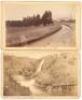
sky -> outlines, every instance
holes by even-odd
[[[53,16],[52,15],[53,19],[66,19],[74,17],[75,11],[75,5],[77,4],[73,3],[59,2],[16,2],[18,1],[14,2],[10,2],[10,1],[8,2],[2,2],[2,9],[3,15],[5,18],[5,20],[21,20],[23,17],[30,16],[34,15],[39,14],[42,16],[42,15],[46,10],[50,10],[51,11]]]

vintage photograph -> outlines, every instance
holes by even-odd
[[[8,1],[10,2],[2,2],[2,10],[5,27],[5,43],[6,47],[72,47],[76,46],[76,14],[78,14],[77,9],[79,7],[79,3],[73,2],[37,2],[12,2]]]
[[[72,51],[62,51],[46,50],[33,50],[19,51],[19,52],[14,50],[10,51],[11,50],[6,50],[5,52],[4,50],[3,62],[4,76],[3,93],[4,96],[35,96],[42,97],[65,96],[78,96],[79,94],[79,81],[78,77],[79,73],[78,57],[76,52]]]

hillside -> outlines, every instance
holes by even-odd
[[[5,87],[8,87],[7,89],[10,91],[12,91],[13,94],[10,94],[10,92],[6,95],[37,95],[38,93],[39,97],[41,95],[73,95],[77,95],[77,65],[76,67],[77,60],[76,56],[74,54],[70,54],[61,53],[61,54],[57,55],[59,54],[50,55],[43,57],[39,59],[34,59],[27,57],[26,58],[24,57],[6,56],[4,56],[4,82],[4,92],[6,91],[5,88],[6,89]],[[10,87],[11,85],[9,84],[13,84],[13,80],[17,86],[18,87],[20,87],[20,89],[19,88],[17,89],[18,93],[16,93],[14,89],[15,88],[14,85],[11,86],[14,88],[12,88]],[[26,88],[26,91],[29,91],[29,93],[25,92],[25,94],[22,94],[21,91],[19,91],[21,89]],[[11,77],[12,79],[10,79]],[[12,81],[9,81],[10,80]]]
[[[77,61],[75,56],[73,54],[73,58],[72,55],[61,54],[61,55],[58,56],[58,55],[47,56],[43,58],[41,58],[45,60],[43,66],[42,65],[42,70],[36,79],[37,85],[39,87],[43,88],[43,90],[44,90],[52,95],[74,95],[76,94],[75,90],[76,92],[77,80],[77,75],[76,71],[77,73],[76,63]],[[75,93],[75,94],[73,93],[74,91]]]

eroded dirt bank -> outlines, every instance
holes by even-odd
[[[37,59],[23,58],[11,56],[5,56],[4,59],[5,63],[4,68],[4,95],[11,95],[26,96],[24,95],[31,96],[66,96],[77,95],[77,65],[76,67],[77,60],[76,56],[73,54],[62,54],[62,53],[59,55],[51,55],[40,58],[42,59]]]

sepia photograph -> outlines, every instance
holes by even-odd
[[[76,14],[78,14],[79,3],[75,2],[74,3],[72,2],[20,2],[16,1],[12,2],[8,1],[10,2],[2,2],[2,10],[4,23],[3,23],[5,26],[5,46],[8,47],[72,47],[76,46],[76,23],[77,21]]]
[[[3,71],[4,76],[3,93],[4,96],[32,96],[45,97],[62,96],[79,96],[79,77],[78,79],[79,73],[79,66],[78,55],[76,52],[72,51],[62,51],[46,50],[35,50],[19,51],[19,52],[14,50],[10,51],[11,50],[5,50],[3,54],[3,65],[4,73]]]
[[[2,1],[1,4],[1,33],[3,34],[0,34],[1,38],[0,43],[1,43],[2,51],[2,66],[3,66],[1,71],[2,73],[2,93],[4,97],[22,97],[72,97],[79,97],[80,93],[80,48],[78,48],[78,46],[80,47],[80,3],[78,2],[65,2],[35,1],[36,2],[30,1],[11,1]]]

